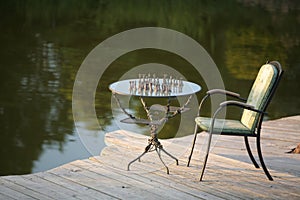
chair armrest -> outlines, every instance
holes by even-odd
[[[241,100],[245,101],[247,100],[241,97],[240,98],[240,94],[234,92],[221,89],[213,89],[206,92],[208,93],[206,94],[211,95],[218,94],[222,94],[233,97],[237,98]]]
[[[233,97],[237,98],[243,101],[247,101],[248,100],[241,97],[240,98],[240,94],[233,92],[221,89],[213,89],[208,91],[207,91],[205,96],[204,97],[201,101],[198,109],[198,113],[197,116],[201,115],[200,114],[200,112],[202,105],[205,101],[207,99],[212,95],[217,94],[222,94]]]
[[[220,103],[220,107],[232,106],[236,106],[246,109],[260,113],[262,113],[266,114],[266,112],[256,109],[255,108],[253,105],[250,105],[242,102],[236,101],[234,101],[230,100],[232,101],[227,101]]]

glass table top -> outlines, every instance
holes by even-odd
[[[130,95],[144,97],[173,97],[184,96],[194,94],[200,91],[201,87],[197,84],[192,82],[181,80],[175,80],[157,79],[150,81],[143,81],[140,79],[130,79],[126,80],[122,80],[110,84],[109,89],[114,93],[122,95]]]

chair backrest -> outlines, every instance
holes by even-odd
[[[250,92],[247,100],[247,104],[253,105],[257,110],[265,111],[276,89],[281,77],[283,71],[282,70],[280,63],[276,61],[273,61],[267,64],[266,64],[261,67],[257,76]],[[262,119],[259,113],[245,109],[242,114],[241,121],[245,126],[254,131],[257,126]]]

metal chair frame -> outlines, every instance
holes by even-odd
[[[214,89],[207,92],[206,96],[202,99],[199,105],[198,113],[197,117],[199,117],[201,112],[201,108],[205,101],[211,96],[217,94],[221,94],[235,98],[242,101],[233,101],[233,100],[222,102],[219,107],[214,113],[212,119],[209,131],[208,145],[207,146],[206,153],[203,164],[201,172],[200,181],[202,181],[208,158],[211,144],[212,136],[215,132],[214,131],[214,126],[216,118],[220,111],[224,109],[229,106],[236,106],[245,109],[253,111],[258,113],[258,120],[256,120],[253,126],[255,126],[251,134],[239,133],[240,134],[234,133],[222,132],[219,134],[224,135],[243,136],[244,138],[246,148],[251,161],[254,164],[255,168],[260,168],[256,161],[253,155],[249,144],[248,137],[255,137],[256,141],[257,151],[260,162],[264,172],[269,180],[274,181],[268,170],[264,162],[262,154],[260,140],[261,132],[261,128],[266,109],[270,102],[274,94],[283,73],[280,63],[276,61],[266,63],[275,66],[278,71],[276,79],[273,85],[271,85],[271,90],[269,95],[266,101],[261,110],[255,109],[254,106],[244,103],[248,100],[241,97],[240,98],[240,94],[225,90],[218,89]],[[198,126],[196,123],[194,131],[194,136],[191,151],[188,160],[187,166],[189,166],[191,160],[197,137],[198,131]]]

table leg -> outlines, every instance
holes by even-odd
[[[163,160],[162,161],[161,155],[161,151],[163,152],[170,157],[176,161],[176,165],[178,165],[178,159],[166,151],[163,147],[159,141],[157,137],[157,134],[150,134],[153,136],[148,140],[148,144],[145,148],[145,151],[140,155],[136,158],[130,162],[129,163],[127,167],[128,172],[130,169],[130,165],[138,160],[140,161],[141,157],[143,157],[146,153],[151,152],[155,150],[157,153],[160,160],[165,167],[167,171],[167,174],[169,174],[169,170],[167,166]]]
[[[139,160],[140,163],[141,159],[140,161],[141,157],[143,157],[146,153],[150,152],[153,146],[153,144],[149,142],[149,143],[145,148],[144,152],[136,158],[130,162],[129,163],[127,167],[128,172],[130,169],[130,165],[136,161]]]
[[[158,125],[151,124],[153,121],[153,117],[143,98],[141,97],[140,99],[144,109],[146,111],[148,119],[150,120],[150,126],[151,138],[148,140],[148,144],[145,149],[143,153],[133,160],[128,164],[127,168],[128,172],[130,169],[130,165],[137,161],[137,160],[141,161],[140,160],[146,153],[151,152],[155,150],[157,153],[160,160],[165,167],[167,171],[167,174],[169,174],[169,170],[167,166],[163,160],[161,156],[161,151],[165,153],[168,156],[176,161],[176,165],[178,165],[178,159],[165,150],[159,141],[157,137]],[[192,95],[191,95],[186,102],[182,107],[175,111],[170,115],[171,111],[170,110],[170,104],[171,98],[168,98],[167,109],[165,114],[166,114],[165,118],[163,118],[163,120],[167,120],[170,118],[174,117],[182,112],[186,107],[189,103],[192,97]]]

